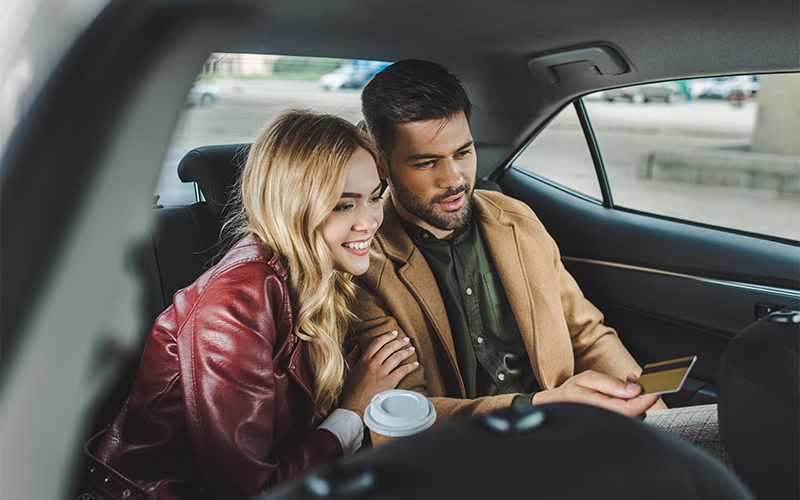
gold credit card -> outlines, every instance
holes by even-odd
[[[671,393],[679,391],[682,387],[689,373],[696,361],[696,355],[687,357],[648,364],[644,366],[642,373],[637,382],[643,389],[641,394],[656,394]]]

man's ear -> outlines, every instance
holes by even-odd
[[[389,164],[388,160],[384,153],[380,153],[378,160],[376,164],[380,180],[381,179],[389,179],[389,168],[388,164]]]

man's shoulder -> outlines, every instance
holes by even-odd
[[[504,218],[508,218],[519,221],[526,221],[538,225],[542,225],[535,213],[526,203],[499,192],[475,189],[474,198],[479,209],[490,217],[500,220]]]

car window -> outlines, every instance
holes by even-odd
[[[660,83],[610,90],[589,95],[584,100],[603,160],[615,206],[729,228],[796,240],[800,240],[800,97],[800,74],[781,74],[777,75],[754,75]]]
[[[564,187],[591,197],[600,201],[602,197],[595,168],[574,106],[567,106],[524,148],[514,161],[515,165],[526,169],[549,179]]]
[[[195,201],[195,190],[192,184],[182,183],[177,175],[177,165],[181,157],[190,150],[200,146],[252,142],[262,127],[281,112],[294,107],[335,114],[355,123],[362,119],[360,104],[360,91],[377,72],[390,63],[375,61],[254,54],[215,53],[209,57],[188,94],[168,151],[154,194],[159,196],[158,203],[165,206],[186,204]]]

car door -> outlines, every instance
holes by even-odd
[[[761,315],[800,302],[800,251],[797,240],[800,232],[797,177],[778,186],[731,186],[718,179],[705,184],[698,178],[712,176],[712,167],[696,167],[693,179],[683,178],[659,162],[670,154],[684,154],[684,162],[691,165],[712,161],[702,155],[729,155],[728,168],[738,162],[759,164],[762,170],[774,169],[771,158],[743,148],[740,143],[756,140],[737,133],[724,134],[726,115],[737,103],[692,100],[687,91],[686,102],[635,105],[629,102],[608,102],[599,95],[580,99],[565,108],[496,179],[504,192],[529,204],[559,245],[563,263],[578,282],[587,297],[605,314],[606,323],[613,327],[640,364],[693,355],[699,359],[682,392],[664,397],[669,405],[702,404],[716,401],[716,381],[722,354],[731,338]],[[672,135],[664,132],[665,123],[683,127],[671,114],[670,107],[685,114],[706,114],[713,109],[722,113],[719,123],[708,125],[707,141],[690,144],[700,133],[688,127]],[[749,112],[759,120],[767,101],[751,96]],[[796,152],[773,157],[787,162],[790,174],[798,161]],[[623,117],[610,126],[603,113]],[[633,155],[628,172],[620,165]],[[593,113],[601,125],[593,128]],[[647,135],[646,146],[636,145]]]

